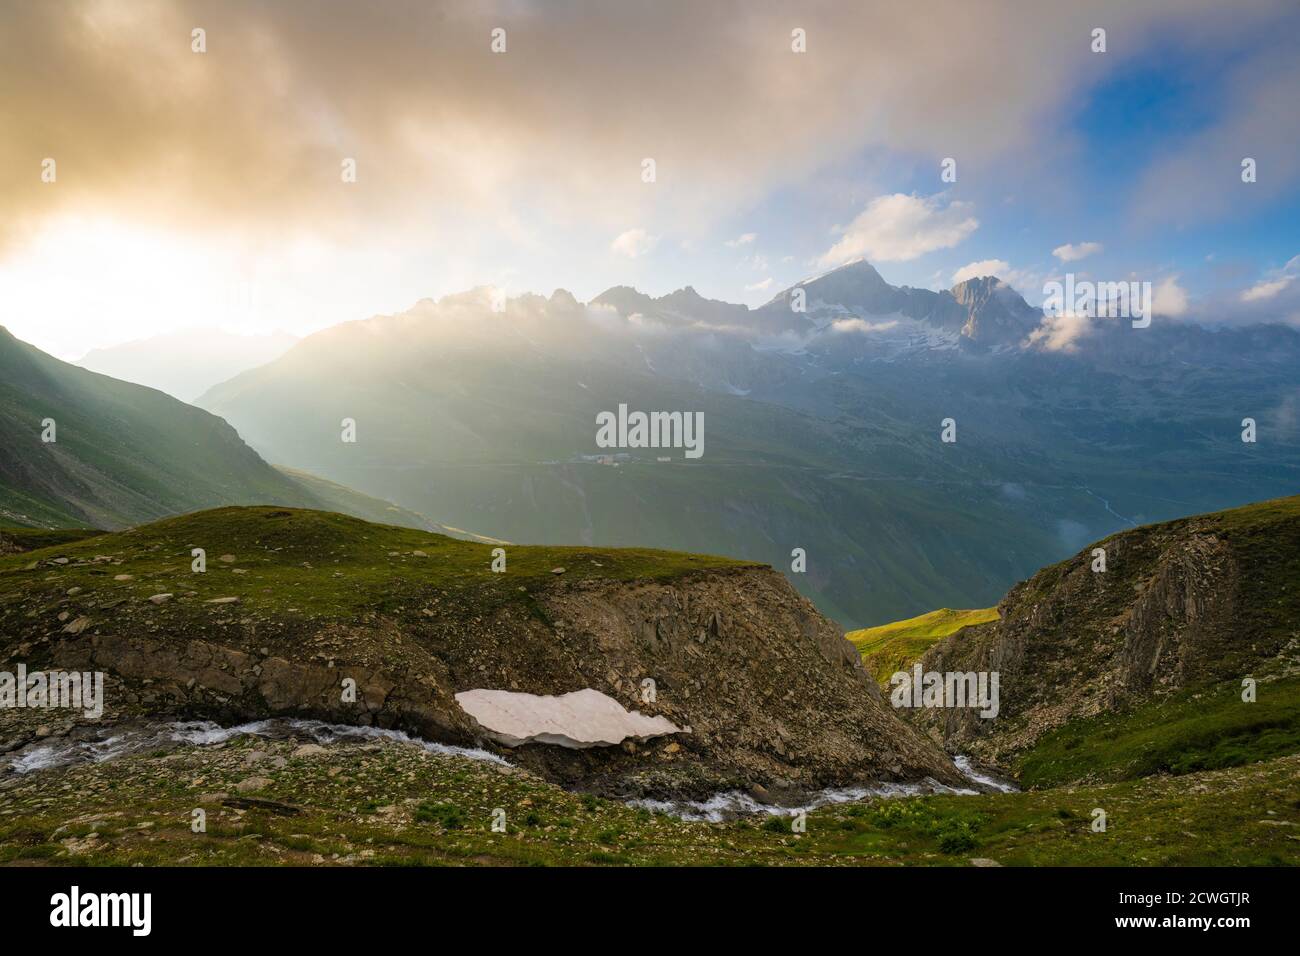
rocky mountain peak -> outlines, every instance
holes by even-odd
[[[1042,321],[1042,313],[1028,304],[1011,286],[994,276],[983,276],[966,280],[953,286],[949,293],[966,312],[966,320],[962,328],[962,335],[973,343],[985,345],[1017,345]]]

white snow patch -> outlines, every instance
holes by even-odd
[[[590,687],[558,696],[546,696],[499,690],[476,689],[455,694],[458,704],[483,727],[494,740],[512,747],[527,743],[546,743],[575,749],[617,745],[627,739],[643,740],[658,736],[688,732],[678,727],[665,717],[644,715],[637,711],[629,711],[612,698]]]

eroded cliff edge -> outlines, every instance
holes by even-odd
[[[961,780],[938,746],[895,715],[838,629],[771,568],[658,552],[509,548],[510,571],[492,574],[490,547],[318,513],[283,509],[239,508],[205,512],[67,546],[3,558],[0,564],[0,638],[7,665],[105,671],[109,682],[106,719],[171,716],[209,718],[228,723],[278,715],[397,728],[454,745],[495,746],[455,701],[455,693],[481,687],[542,695],[594,688],[630,709],[664,716],[690,733],[579,751],[534,743],[513,749],[510,758],[564,784],[620,795],[699,796],[722,788],[753,786],[810,788],[876,780]],[[204,545],[211,556],[205,573],[190,570],[191,548]],[[341,690],[355,681],[355,701]]]
[[[1128,530],[1104,539],[1012,588],[999,605],[999,620],[962,629],[933,646],[920,660],[924,672],[998,671],[1000,675],[1000,713],[988,720],[969,710],[911,710],[914,722],[953,752],[972,754],[989,763],[1006,767],[1049,732],[1073,720],[1136,708],[1180,692],[1253,680],[1264,684],[1300,673],[1300,496]],[[1105,570],[1098,570],[1099,551],[1104,551]]]

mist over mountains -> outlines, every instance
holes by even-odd
[[[247,445],[226,421],[158,390],[99,374],[49,356],[0,327],[0,525],[8,527],[115,529],[166,516],[223,505],[258,503],[327,509],[374,521],[471,538],[408,510],[307,473],[272,466]]]
[[[74,364],[119,379],[156,388],[184,401],[192,401],[209,388],[247,369],[263,364],[280,356],[298,341],[297,337],[283,332],[275,332],[263,335],[239,335],[212,328],[200,328],[154,336],[106,348],[92,349]]]
[[[1137,330],[1126,320],[1080,320],[1066,341],[1033,334],[1050,321],[1001,281],[983,276],[942,292],[890,286],[867,262],[856,262],[786,290],[758,310],[703,298],[690,287],[656,299],[619,286],[584,304],[565,291],[500,300],[486,288],[419,304],[405,313],[346,323],[309,336],[280,358],[210,389],[197,403],[229,421],[268,460],[313,472],[473,532],[519,542],[654,546],[736,556],[790,569],[793,548],[807,551],[807,573],[790,573],[792,583],[844,624],[870,624],[940,607],[990,604],[1013,582],[1097,537],[1128,526],[1293,492],[1298,470],[1296,410],[1300,407],[1300,333],[1281,324],[1214,331],[1160,320]],[[667,449],[632,449],[611,457],[596,444],[596,415],[622,404],[632,409],[704,413],[707,453],[695,462]],[[1258,443],[1241,442],[1246,417],[1258,422]],[[341,421],[356,421],[357,442],[341,441]],[[941,421],[952,418],[957,441],[941,442]]]
[[[867,262],[855,262],[781,292],[759,309],[704,298],[690,287],[656,298],[622,285],[583,303],[565,291],[504,299],[488,288],[421,302],[407,312],[338,325],[307,337],[281,355],[210,388],[197,402],[209,416],[157,392],[78,369],[7,336],[2,507],[18,523],[75,523],[112,527],[201,507],[235,503],[321,504],[375,520],[521,543],[654,546],[772,563],[825,612],[847,626],[868,625],[942,607],[984,607],[1033,571],[1116,529],[1291,493],[1297,479],[1300,333],[1280,323],[1215,330],[1160,320],[1140,329],[1125,320],[1072,317],[1067,336],[996,277],[973,278],[941,292],[892,286]],[[678,448],[600,446],[597,422],[621,409],[703,416],[703,458],[689,458]],[[184,336],[127,347],[161,375],[184,372],[197,383],[231,356],[215,352],[209,369]],[[48,416],[58,422],[59,444],[40,444],[38,424]],[[1258,441],[1241,441],[1245,419],[1254,420]],[[354,423],[355,442],[344,440],[345,419]]]

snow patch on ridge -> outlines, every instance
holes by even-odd
[[[542,743],[577,749],[617,745],[628,739],[641,741],[658,736],[690,732],[689,728],[679,728],[665,717],[644,715],[637,711],[629,711],[612,698],[596,690],[588,688],[557,696],[545,696],[508,691],[477,689],[455,694],[457,703],[484,728],[489,737],[511,748],[528,743]]]

